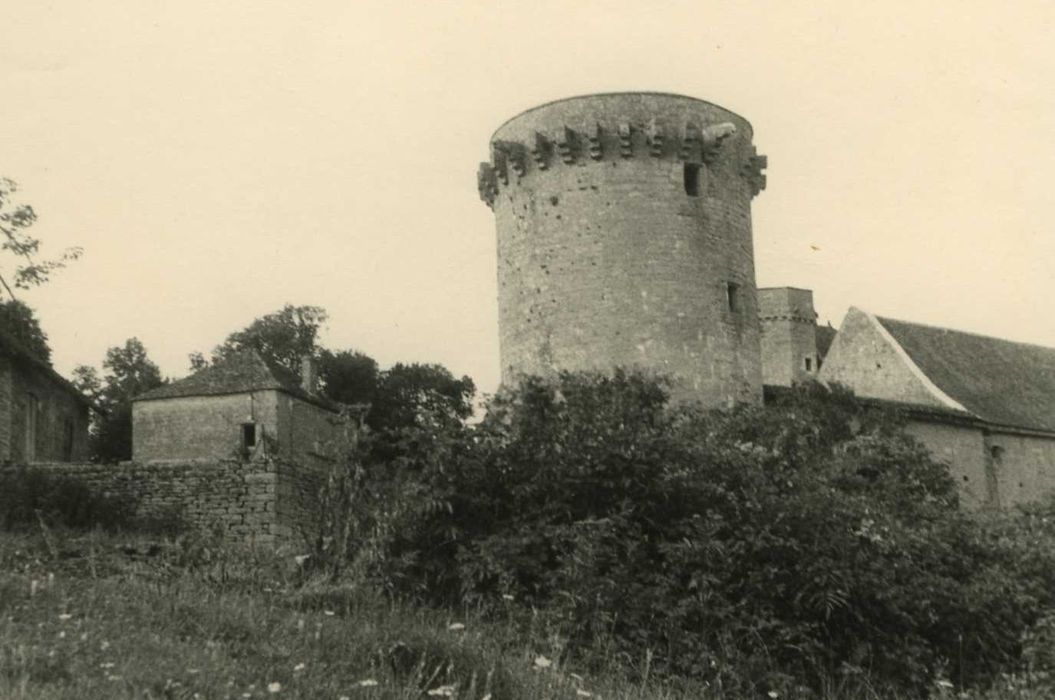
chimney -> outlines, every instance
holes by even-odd
[[[317,392],[317,376],[316,369],[312,355],[304,355],[301,359],[300,371],[301,383],[301,387],[307,392],[313,394]]]

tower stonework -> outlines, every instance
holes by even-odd
[[[764,383],[768,385],[787,386],[816,377],[821,363],[816,337],[816,313],[814,308],[812,291],[788,287],[758,289],[760,314],[762,362]]]
[[[750,203],[765,184],[765,157],[755,153],[750,124],[738,115],[710,103],[684,96],[649,93],[616,93],[568,98],[530,109],[502,125],[491,138],[491,159],[479,167],[478,182],[481,198],[494,210],[497,232],[500,348],[503,383],[520,374],[547,374],[559,370],[611,370],[614,366],[640,367],[673,377],[675,398],[698,400],[711,407],[762,400],[759,312],[754,269]]]

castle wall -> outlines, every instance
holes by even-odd
[[[37,368],[0,356],[0,460],[24,461],[67,461],[87,458],[88,452],[88,408],[67,390]]]
[[[267,390],[232,395],[183,397],[133,402],[133,459],[138,462],[180,459],[213,459],[235,457],[242,452],[242,424],[255,422],[258,426],[258,444],[279,438],[279,392]]]
[[[761,186],[761,161],[751,145],[751,126],[741,117],[709,103],[671,95],[625,94],[571,98],[528,111],[503,125],[492,138],[493,162],[481,168],[481,194],[494,210],[497,230],[500,346],[503,382],[521,373],[547,374],[560,369],[609,371],[615,366],[636,366],[674,376],[676,397],[699,399],[710,405],[761,400],[761,363],[749,201]],[[737,133],[721,138],[704,131],[719,124],[733,125]]]
[[[989,499],[987,487],[987,465],[985,439],[981,428],[964,425],[956,425],[934,421],[910,420],[906,425],[906,431],[925,446],[935,460],[946,464],[959,490],[962,503],[969,508],[976,508],[986,505]]]
[[[763,381],[766,385],[790,386],[794,383],[816,377],[820,368],[816,339],[816,315],[810,290],[780,287],[758,289]]]
[[[994,429],[988,437],[987,442],[996,490],[995,496],[998,505],[1006,507],[1028,502],[1055,491],[1055,438],[1007,433],[1002,433]],[[991,451],[997,447],[996,455]]]

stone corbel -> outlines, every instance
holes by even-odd
[[[588,151],[591,158],[595,160],[600,160],[603,156],[602,133],[602,128],[599,123],[594,123],[587,133],[588,145]]]
[[[695,123],[687,122],[683,128],[681,146],[679,153],[680,159],[686,161],[699,161],[700,129]]]
[[[725,122],[717,124],[711,125],[703,129],[701,134],[703,146],[702,147],[702,157],[704,162],[708,164],[713,163],[719,156],[722,144],[725,140],[736,133],[736,126],[729,122]]]
[[[522,177],[526,171],[526,161],[527,157],[526,148],[520,143],[508,141],[500,141],[495,144],[495,149],[505,155],[508,164],[518,178]]]
[[[558,138],[557,147],[562,159],[564,163],[569,164],[575,163],[578,149],[578,135],[571,129],[565,126]]]
[[[632,129],[630,124],[626,122],[622,122],[618,125],[620,148],[620,155],[624,158],[628,158],[632,156]]]
[[[485,202],[489,207],[493,207],[493,203],[498,191],[497,179],[495,171],[491,164],[486,162],[481,162],[478,171],[478,189],[481,200]]]
[[[751,196],[753,197],[766,188],[766,176],[762,171],[768,166],[768,158],[764,155],[758,155],[756,149],[752,146],[750,150],[750,154],[741,166],[740,170],[740,174],[747,182],[751,192]]]
[[[658,158],[662,155],[664,136],[662,126],[658,124],[654,117],[649,123],[646,131],[646,135],[650,148],[651,155]]]
[[[540,171],[547,169],[552,151],[552,145],[545,135],[539,132],[535,132],[535,137],[534,144],[531,150],[531,154]]]

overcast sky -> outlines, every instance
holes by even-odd
[[[325,345],[367,351],[384,366],[400,360],[440,362],[492,392],[498,379],[494,226],[491,212],[478,198],[474,174],[493,130],[507,118],[538,103],[576,94],[626,90],[674,91],[715,102],[751,120],[758,149],[769,156],[768,187],[753,204],[758,285],[812,287],[821,320],[838,324],[850,304],[889,316],[1055,346],[1055,3],[892,2],[872,3],[820,2],[352,2],[72,1],[7,3],[0,53],[0,175],[15,179],[41,218],[33,230],[51,251],[80,244],[86,256],[43,288],[22,295],[43,320],[59,371],[100,362],[107,348],[137,335],[168,376],[186,375],[188,352],[210,350],[230,332],[286,303],[322,305],[330,313]]]

